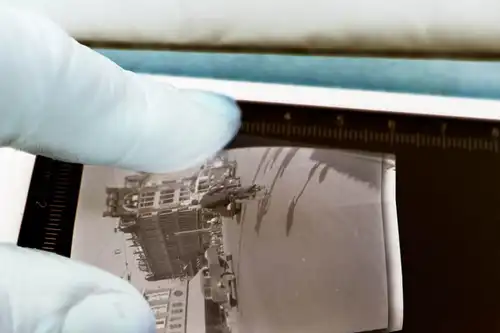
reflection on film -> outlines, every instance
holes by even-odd
[[[109,271],[127,280],[144,293],[157,317],[157,332],[179,333],[212,332],[270,333],[285,332],[340,333],[398,329],[393,324],[400,305],[395,305],[395,289],[401,288],[399,281],[400,267],[392,267],[399,257],[398,236],[387,231],[396,229],[394,186],[388,179],[394,179],[395,161],[384,156],[334,150],[279,147],[240,149],[225,151],[197,168],[173,174],[134,173],[98,167],[86,167],[83,177],[74,238],[72,256]]]

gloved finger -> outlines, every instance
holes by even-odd
[[[0,145],[9,145],[18,149],[59,159],[87,164],[112,165],[127,169],[151,172],[166,172],[185,168],[201,162],[215,153],[231,140],[239,127],[240,115],[236,104],[228,98],[204,92],[180,90],[124,70],[106,58],[79,44],[50,21],[30,13],[4,9],[0,11],[0,73],[0,105],[2,120],[0,124]]]
[[[99,269],[50,253],[22,248],[9,244],[0,244],[0,261],[4,267],[0,276],[0,333],[22,333],[26,332],[47,333],[152,333],[156,332],[155,320],[148,304],[139,292],[129,283]]]

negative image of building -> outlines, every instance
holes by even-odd
[[[171,288],[164,288],[152,290],[146,290],[142,293],[152,309],[156,319],[156,333],[186,333],[187,315],[187,300],[188,286],[187,282],[180,282]]]
[[[162,288],[143,291],[143,295],[148,302],[155,315],[156,321],[156,333],[229,333],[229,329],[225,322],[224,314],[220,309],[219,305],[209,300],[205,299],[202,288],[202,274],[200,272],[188,281],[178,282],[170,288]]]
[[[167,175],[155,175],[143,173],[127,176],[123,187],[107,187],[106,210],[102,216],[118,218],[117,230],[130,234],[129,240],[135,248],[136,261],[138,268],[146,273],[146,279],[151,281],[194,276],[199,268],[199,262],[209,244],[210,240],[207,221],[215,216],[209,212],[203,212],[191,204],[193,200],[198,199],[215,183],[228,172],[229,168],[227,161],[218,159],[206,164],[194,175],[175,180],[170,179]]]

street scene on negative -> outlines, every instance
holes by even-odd
[[[225,151],[198,167],[174,174],[160,174],[134,173],[97,167],[85,167],[77,214],[72,256],[118,275],[138,288],[150,303],[157,319],[157,332],[260,332],[361,332],[387,328],[389,309],[386,256],[382,207],[383,171],[387,167],[386,156],[334,150],[285,147],[263,147]],[[89,247],[89,241],[99,245],[102,237],[102,247]]]

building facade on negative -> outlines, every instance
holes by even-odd
[[[230,331],[225,322],[224,315],[218,304],[206,299],[203,293],[201,280],[202,276],[200,272],[188,281],[179,282],[173,285],[169,288],[163,288],[144,290],[143,295],[148,302],[155,315],[156,321],[156,333],[229,333]]]
[[[150,281],[194,276],[199,268],[199,258],[202,257],[210,241],[209,234],[203,231],[209,227],[207,221],[215,216],[209,212],[203,212],[196,207],[191,205],[192,201],[201,197],[208,189],[213,184],[226,174],[230,164],[226,160],[214,159],[201,167],[199,171],[188,177],[172,180],[166,175],[156,175],[141,173],[127,176],[123,187],[110,187],[106,188],[107,197],[106,202],[106,209],[102,216],[118,218],[117,230],[131,235],[128,239],[135,248],[136,263],[140,270],[146,272],[146,279]]]
[[[156,333],[186,333],[187,312],[188,282],[180,282],[170,288],[165,288],[150,290],[146,290],[142,293],[148,302],[155,315],[156,321]]]

